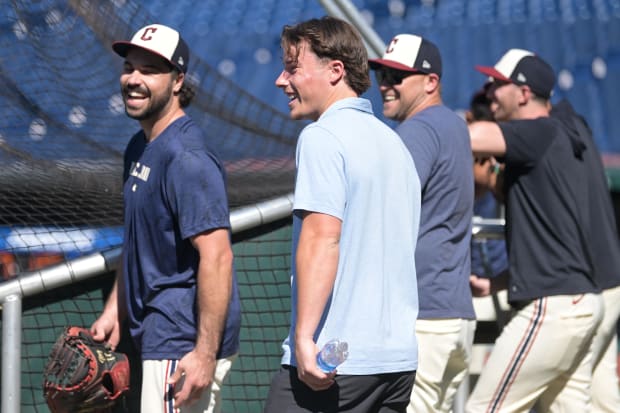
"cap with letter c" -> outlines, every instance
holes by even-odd
[[[436,45],[423,37],[411,34],[399,34],[392,38],[385,51],[382,58],[369,60],[370,68],[374,70],[378,69],[382,66],[403,71],[428,74],[434,73],[441,77],[442,73],[442,62],[440,53]]]
[[[117,41],[112,44],[113,51],[125,58],[130,48],[135,47],[142,49],[155,54],[163,58],[181,72],[186,74],[189,61],[189,49],[187,45],[180,35],[179,32],[167,26],[159,24],[150,24],[140,29],[135,33],[130,41]]]

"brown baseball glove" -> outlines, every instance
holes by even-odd
[[[129,389],[129,364],[126,355],[114,352],[105,344],[94,340],[89,330],[78,327],[72,326],[66,328],[53,346],[44,370],[44,396],[52,413],[89,413],[109,411],[121,395]]]

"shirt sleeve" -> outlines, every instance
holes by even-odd
[[[440,143],[437,135],[433,129],[426,123],[413,118],[399,125],[396,130],[410,152],[415,164],[416,169],[419,177],[422,190],[424,190],[428,181],[432,174],[433,166],[437,164],[437,160],[440,152]]]
[[[544,119],[540,118],[533,120],[518,120],[506,122],[501,122],[498,124],[503,134],[506,145],[506,152],[505,159],[506,163],[529,168],[533,167],[544,154],[551,143],[555,135],[554,131]]]
[[[206,152],[202,151],[185,151],[171,162],[168,169],[166,190],[168,191],[167,198],[171,208],[178,221],[182,239],[186,239],[205,231],[220,228],[230,228],[228,203],[224,178],[219,162]]]
[[[345,158],[342,147],[337,137],[322,127],[315,125],[310,125],[303,130],[298,141],[296,156],[297,170],[294,205],[294,210],[303,210],[322,213],[331,215],[343,220],[347,187],[345,172]]]

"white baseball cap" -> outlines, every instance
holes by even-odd
[[[436,45],[424,38],[413,34],[399,34],[394,37],[388,45],[381,59],[370,59],[369,62],[371,69],[375,70],[383,66],[403,71],[416,72],[429,74],[434,73],[441,77],[442,73],[442,63],[440,53]]]
[[[159,24],[150,24],[138,30],[134,35],[130,41],[117,41],[112,44],[113,50],[122,57],[126,57],[128,50],[132,47],[137,47],[146,50],[163,58],[182,72],[186,74],[189,61],[189,49],[187,45],[180,35],[179,32],[167,26]]]
[[[551,96],[555,82],[555,75],[553,70],[548,63],[532,52],[522,49],[509,49],[493,67],[487,66],[475,66],[476,70],[492,78],[520,85],[527,85],[537,95],[544,98],[548,98]]]

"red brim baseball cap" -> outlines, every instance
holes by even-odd
[[[492,78],[508,82],[511,82],[511,80],[505,76],[496,69],[494,67],[477,65],[475,68],[478,71]]]
[[[555,82],[555,73],[549,64],[540,57],[529,51],[521,49],[509,49],[493,67],[485,66],[475,66],[476,70],[494,79],[513,83],[517,85],[527,85],[536,95],[547,99],[551,96]]]
[[[442,63],[440,54],[438,48],[430,41],[419,36],[410,34],[399,34],[393,38],[387,47],[385,52],[381,59],[369,59],[369,64],[371,69],[375,70],[383,66],[403,71],[426,73],[434,73],[441,77],[442,71]]]

